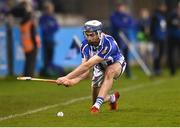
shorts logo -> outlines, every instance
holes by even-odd
[[[108,47],[106,46],[102,51],[101,53],[104,54],[108,53],[107,52]]]

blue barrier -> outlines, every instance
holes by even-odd
[[[19,75],[23,73],[24,68],[24,64],[25,58],[24,53],[23,51],[21,42],[20,37],[20,33],[19,28],[15,26],[15,28],[14,26],[12,30],[13,46],[13,53],[14,51],[13,56],[13,71],[15,75]]]
[[[7,39],[6,41],[7,37],[6,39],[7,34],[6,36],[6,30],[5,26],[1,26],[0,29],[0,77],[3,77],[7,75],[8,73],[8,67],[7,52],[7,43],[6,45]]]
[[[74,53],[71,55],[75,57],[69,58],[67,57],[71,50],[72,43],[74,43],[73,40],[73,36],[77,36],[81,41],[83,40],[82,27],[64,27],[66,28],[62,28],[56,33],[55,38],[56,45],[54,57],[54,64],[58,65],[62,67],[74,67],[78,66],[81,62],[81,54],[77,52],[78,53]]]

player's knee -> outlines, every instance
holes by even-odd
[[[109,78],[113,78],[114,77],[116,72],[113,68],[108,68],[110,69],[107,69],[105,73],[105,77]]]

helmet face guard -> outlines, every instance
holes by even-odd
[[[102,31],[96,30],[98,31],[83,31],[83,35],[87,38],[88,37],[95,37],[93,36],[98,35],[99,39]]]

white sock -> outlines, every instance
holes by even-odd
[[[114,103],[116,100],[115,95],[113,94],[111,95],[110,96],[110,103]]]
[[[104,100],[105,99],[101,97],[97,97],[95,104],[92,106],[94,106],[99,109],[102,104],[103,104]]]
[[[99,104],[95,103],[96,104],[92,105],[99,109],[100,108]]]

